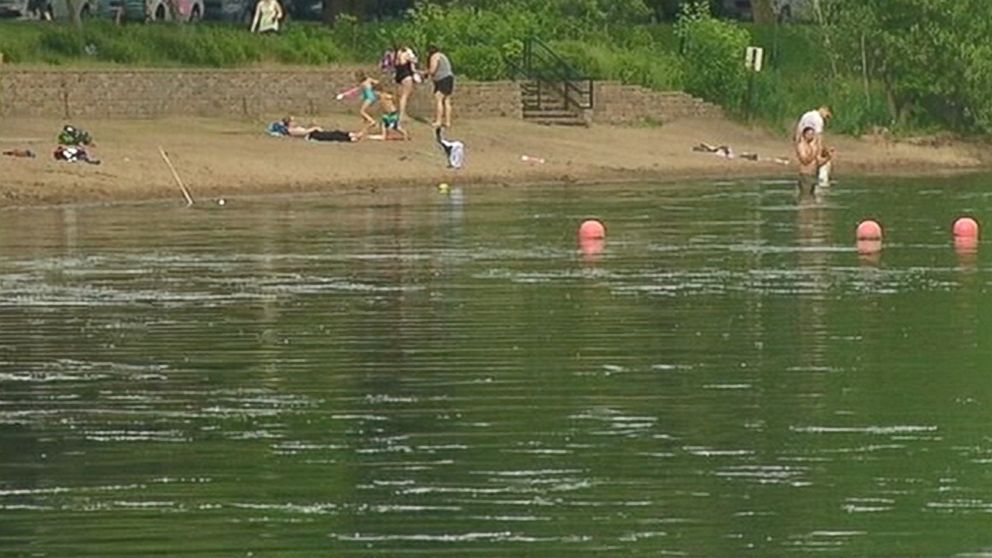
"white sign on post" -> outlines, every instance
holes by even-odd
[[[757,72],[761,71],[763,64],[763,48],[750,46],[746,50],[746,59],[745,57],[746,68]]]

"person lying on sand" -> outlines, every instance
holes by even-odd
[[[365,136],[364,132],[350,132],[342,130],[318,130],[310,133],[305,137],[309,141],[334,142],[357,142],[362,140]]]
[[[322,131],[321,127],[312,124],[309,126],[303,126],[298,123],[293,116],[288,116],[278,121],[272,123],[267,127],[267,131],[270,135],[277,136],[285,136],[297,138],[306,138],[310,133]]]
[[[716,146],[700,142],[697,146],[692,147],[693,151],[711,153],[727,158],[734,158],[734,153],[731,147],[724,145]]]
[[[717,146],[701,142],[692,148],[693,151],[698,152],[712,153],[725,158],[732,159],[736,157],[757,162],[772,162],[785,165],[789,164],[789,160],[781,157],[765,157],[753,152],[743,152],[736,154],[730,146],[724,145]]]

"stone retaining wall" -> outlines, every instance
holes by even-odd
[[[289,113],[307,115],[356,111],[357,100],[337,102],[334,94],[354,83],[354,68],[262,70],[14,70],[0,67],[0,116],[39,116],[69,118],[149,118],[174,115],[259,117]],[[461,117],[521,117],[519,86],[512,82],[460,82],[456,86],[458,100],[455,108]],[[430,118],[433,114],[432,87],[425,85],[417,88],[409,106],[412,115]]]
[[[0,66],[0,116],[39,116],[71,119],[88,118],[149,118],[178,115],[203,116],[269,117],[282,114],[313,115],[356,111],[357,100],[338,102],[333,98],[337,92],[353,84],[355,67],[336,67],[323,69],[225,70],[216,69],[26,70]],[[657,92],[640,87],[600,81],[595,86],[595,103],[591,122],[615,124],[641,122],[648,118],[664,122],[686,117],[722,117],[721,108],[680,92]],[[454,108],[457,117],[499,117],[522,118],[520,86],[513,82],[475,82],[458,80]],[[433,115],[432,86],[425,84],[416,88],[408,109],[410,115],[430,119]],[[392,87],[391,76],[384,77]]]
[[[660,92],[633,85],[625,85],[613,82],[596,82],[594,92],[595,99],[592,119],[593,123],[606,123],[611,124],[640,122],[649,119],[661,122],[668,122],[683,118],[718,118],[724,116],[721,108],[680,91]]]

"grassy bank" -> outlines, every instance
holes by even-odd
[[[158,24],[115,26],[111,21],[95,20],[86,23],[81,33],[66,25],[26,21],[0,21],[0,50],[8,63],[21,64],[82,65],[112,64],[159,67],[193,66],[198,67],[234,67],[270,63],[316,65],[375,58],[380,42],[378,36],[386,27],[343,25],[334,29],[310,23],[296,23],[289,25],[284,33],[276,36],[260,36],[249,33],[241,26],[207,23],[192,25]],[[376,45],[369,52],[362,51],[361,45]]]
[[[799,25],[760,29],[719,22],[747,33],[749,43],[765,47],[768,58],[766,69],[755,77],[750,96],[744,94],[739,75],[733,86],[717,81],[710,90],[693,91],[700,73],[707,71],[681,49],[682,44],[671,24],[624,24],[584,25],[559,18],[506,11],[471,12],[433,9],[415,13],[402,20],[362,23],[346,20],[332,28],[309,22],[290,22],[279,36],[259,36],[248,33],[243,26],[209,23],[194,25],[157,24],[116,26],[105,20],[88,21],[81,33],[64,24],[0,20],[0,49],[8,63],[77,66],[109,64],[154,67],[241,67],[265,64],[319,65],[338,63],[374,63],[383,50],[395,40],[407,41],[422,50],[428,41],[437,41],[448,51],[460,75],[481,80],[509,78],[506,59],[518,54],[523,36],[539,35],[582,71],[594,78],[616,80],[657,89],[687,89],[722,104],[729,112],[783,131],[802,112],[823,102],[835,106],[834,131],[855,134],[886,123],[887,115],[881,93],[869,84],[867,92],[859,76],[833,76],[815,27]],[[718,67],[712,70],[717,80],[724,79]]]

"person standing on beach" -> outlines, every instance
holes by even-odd
[[[260,0],[256,5],[250,31],[254,33],[277,33],[279,30],[280,23],[284,16],[283,9],[277,0]]]
[[[415,80],[418,76],[415,66],[418,59],[412,49],[403,45],[399,45],[394,50],[395,54],[394,59],[394,79],[398,86],[399,110],[399,117],[401,121],[406,119],[406,109],[409,98],[413,91]]]
[[[799,140],[796,144],[796,153],[799,164],[798,186],[801,194],[810,194],[814,192],[818,182],[818,171],[821,166],[830,162],[832,155],[832,151],[825,149],[812,126],[807,126],[801,131]]]
[[[431,78],[434,84],[435,110],[435,116],[433,124],[434,128],[451,128],[451,103],[450,99],[454,89],[454,76],[449,58],[434,44],[428,46],[428,65],[427,76]]]

